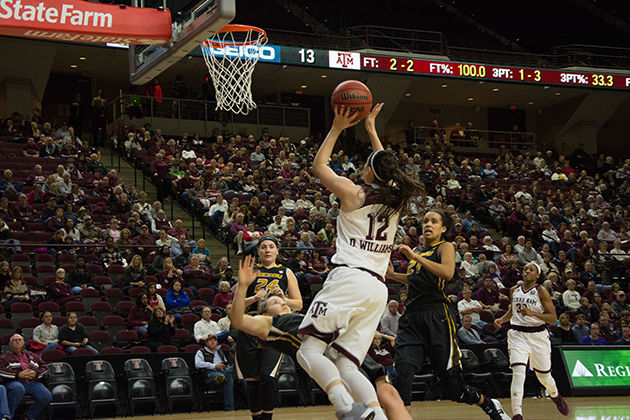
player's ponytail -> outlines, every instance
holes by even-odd
[[[374,174],[374,182],[378,187],[376,193],[380,200],[385,206],[382,213],[388,220],[391,215],[398,213],[406,208],[413,197],[419,195],[424,197],[426,193],[424,184],[415,180],[410,177],[401,169],[400,164],[396,156],[392,152],[381,150],[372,153],[367,159],[366,166],[371,167]]]

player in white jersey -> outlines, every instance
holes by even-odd
[[[546,388],[560,413],[566,416],[570,411],[564,398],[559,394],[554,380],[551,374],[551,344],[546,326],[547,322],[552,324],[557,322],[556,312],[548,291],[537,283],[542,271],[538,264],[532,262],[525,265],[523,272],[523,284],[515,286],[511,289],[511,306],[506,314],[495,320],[495,326],[501,329],[501,325],[509,321],[512,328],[508,331],[508,348],[510,360],[510,365],[513,371],[511,387],[512,420],[522,420],[522,402],[528,361],[542,385]]]
[[[343,130],[358,123],[357,115],[351,115],[349,109],[335,109],[335,118],[331,129],[318,151],[311,168],[325,187],[341,200],[341,208],[337,221],[337,251],[332,260],[335,266],[329,273],[322,289],[315,297],[298,331],[303,339],[297,354],[298,362],[325,391],[337,410],[337,418],[386,420],[373,387],[358,369],[366,355],[379,322],[387,303],[387,289],[383,281],[388,266],[400,213],[415,195],[424,193],[424,187],[406,175],[401,169],[397,158],[392,152],[384,151],[375,129],[375,119],[383,105],[378,103],[364,122],[374,150],[367,160],[362,174],[366,185],[360,186],[345,177],[338,175],[327,165],[336,141]],[[341,354],[333,364],[324,354],[329,346]]]

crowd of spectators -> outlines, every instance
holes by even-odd
[[[229,310],[234,277],[228,258],[213,258],[203,238],[192,239],[182,220],[169,221],[161,205],[171,195],[204,221],[214,235],[239,254],[253,252],[260,235],[273,235],[281,241],[280,261],[294,271],[306,302],[324,283],[335,251],[335,224],[340,204],[308,170],[323,137],[315,134],[297,142],[275,137],[265,129],[259,139],[245,132],[231,134],[216,132],[208,139],[185,135],[169,137],[149,127],[129,130],[127,139],[116,146],[153,181],[159,192],[157,201],[149,204],[146,193],[124,183],[114,170],[106,170],[97,151],[78,139],[67,126],[57,130],[34,123],[8,127],[12,135],[0,140],[3,150],[25,147],[12,166],[4,171],[0,185],[0,230],[5,261],[0,264],[3,310],[10,317],[15,304],[29,303],[35,312],[38,304],[54,300],[69,316],[56,324],[44,313],[34,348],[45,353],[57,344],[70,354],[81,347],[96,352],[89,334],[66,307],[96,293],[99,300],[109,302],[115,289],[120,291],[115,300],[136,301],[122,310],[118,302],[111,310],[123,316],[126,328],[138,338],[115,343],[121,346],[143,344],[157,352],[160,346],[196,342],[214,355],[213,335],[224,345],[230,344]],[[401,217],[395,241],[414,247],[423,247],[421,217],[426,208],[440,208],[454,214],[454,228],[445,235],[456,248],[456,272],[446,287],[460,326],[457,336],[462,344],[496,343],[505,341],[504,331],[495,329],[492,321],[509,307],[509,288],[520,283],[522,265],[535,260],[543,269],[543,286],[549,290],[561,320],[551,330],[554,343],[628,344],[630,312],[626,299],[630,269],[630,162],[587,155],[581,146],[569,154],[565,146],[531,151],[501,146],[499,155],[457,154],[452,143],[437,136],[422,144],[385,145],[398,157],[403,170],[427,186],[427,196],[415,199]],[[407,298],[406,287],[387,282],[391,301],[372,349],[386,365],[396,348],[389,346]],[[329,161],[332,169],[359,183],[365,156],[337,149]],[[395,250],[391,259],[396,270],[405,273],[408,261]],[[35,260],[19,261],[24,252],[35,253]],[[61,327],[55,338],[52,324]],[[69,337],[59,340],[62,328]],[[208,376],[213,382],[221,373]]]

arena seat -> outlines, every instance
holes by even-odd
[[[56,418],[54,415],[56,409],[60,409],[69,407],[74,408],[75,416],[81,416],[81,407],[78,396],[75,374],[70,364],[63,362],[55,362],[47,364],[48,374],[48,382],[47,386],[52,395],[52,399],[48,408],[48,419]]]
[[[97,408],[99,409],[99,414],[101,414],[100,408],[111,407],[115,407],[115,416],[121,412],[121,407],[118,395],[118,390],[114,371],[110,363],[104,360],[91,360],[86,363],[85,368],[85,377],[87,382],[88,394],[88,404],[90,416],[92,419]]]
[[[150,365],[145,359],[133,358],[125,361],[123,367],[127,384],[127,391],[128,415],[134,416],[136,411],[136,405],[150,403],[154,413],[157,410],[161,411],[161,405],[156,393],[156,386],[152,369]]]
[[[173,413],[173,408],[177,403],[184,402],[188,403],[187,406],[189,413],[196,407],[197,400],[195,397],[193,382],[190,376],[189,368],[185,360],[179,357],[170,357],[163,360],[161,364],[161,372],[164,379],[165,390],[169,413]]]

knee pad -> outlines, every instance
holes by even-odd
[[[278,392],[276,379],[271,377],[261,377],[260,386],[259,390],[260,398],[261,409],[268,412],[272,411],[276,408],[277,396]]]
[[[450,369],[438,380],[443,393],[450,400],[471,405],[477,404],[480,398],[480,395],[477,389],[465,384],[462,371],[459,369]]]
[[[248,396],[249,408],[250,412],[254,413],[262,411],[262,396],[260,390],[260,381],[247,381],[247,392]]]

